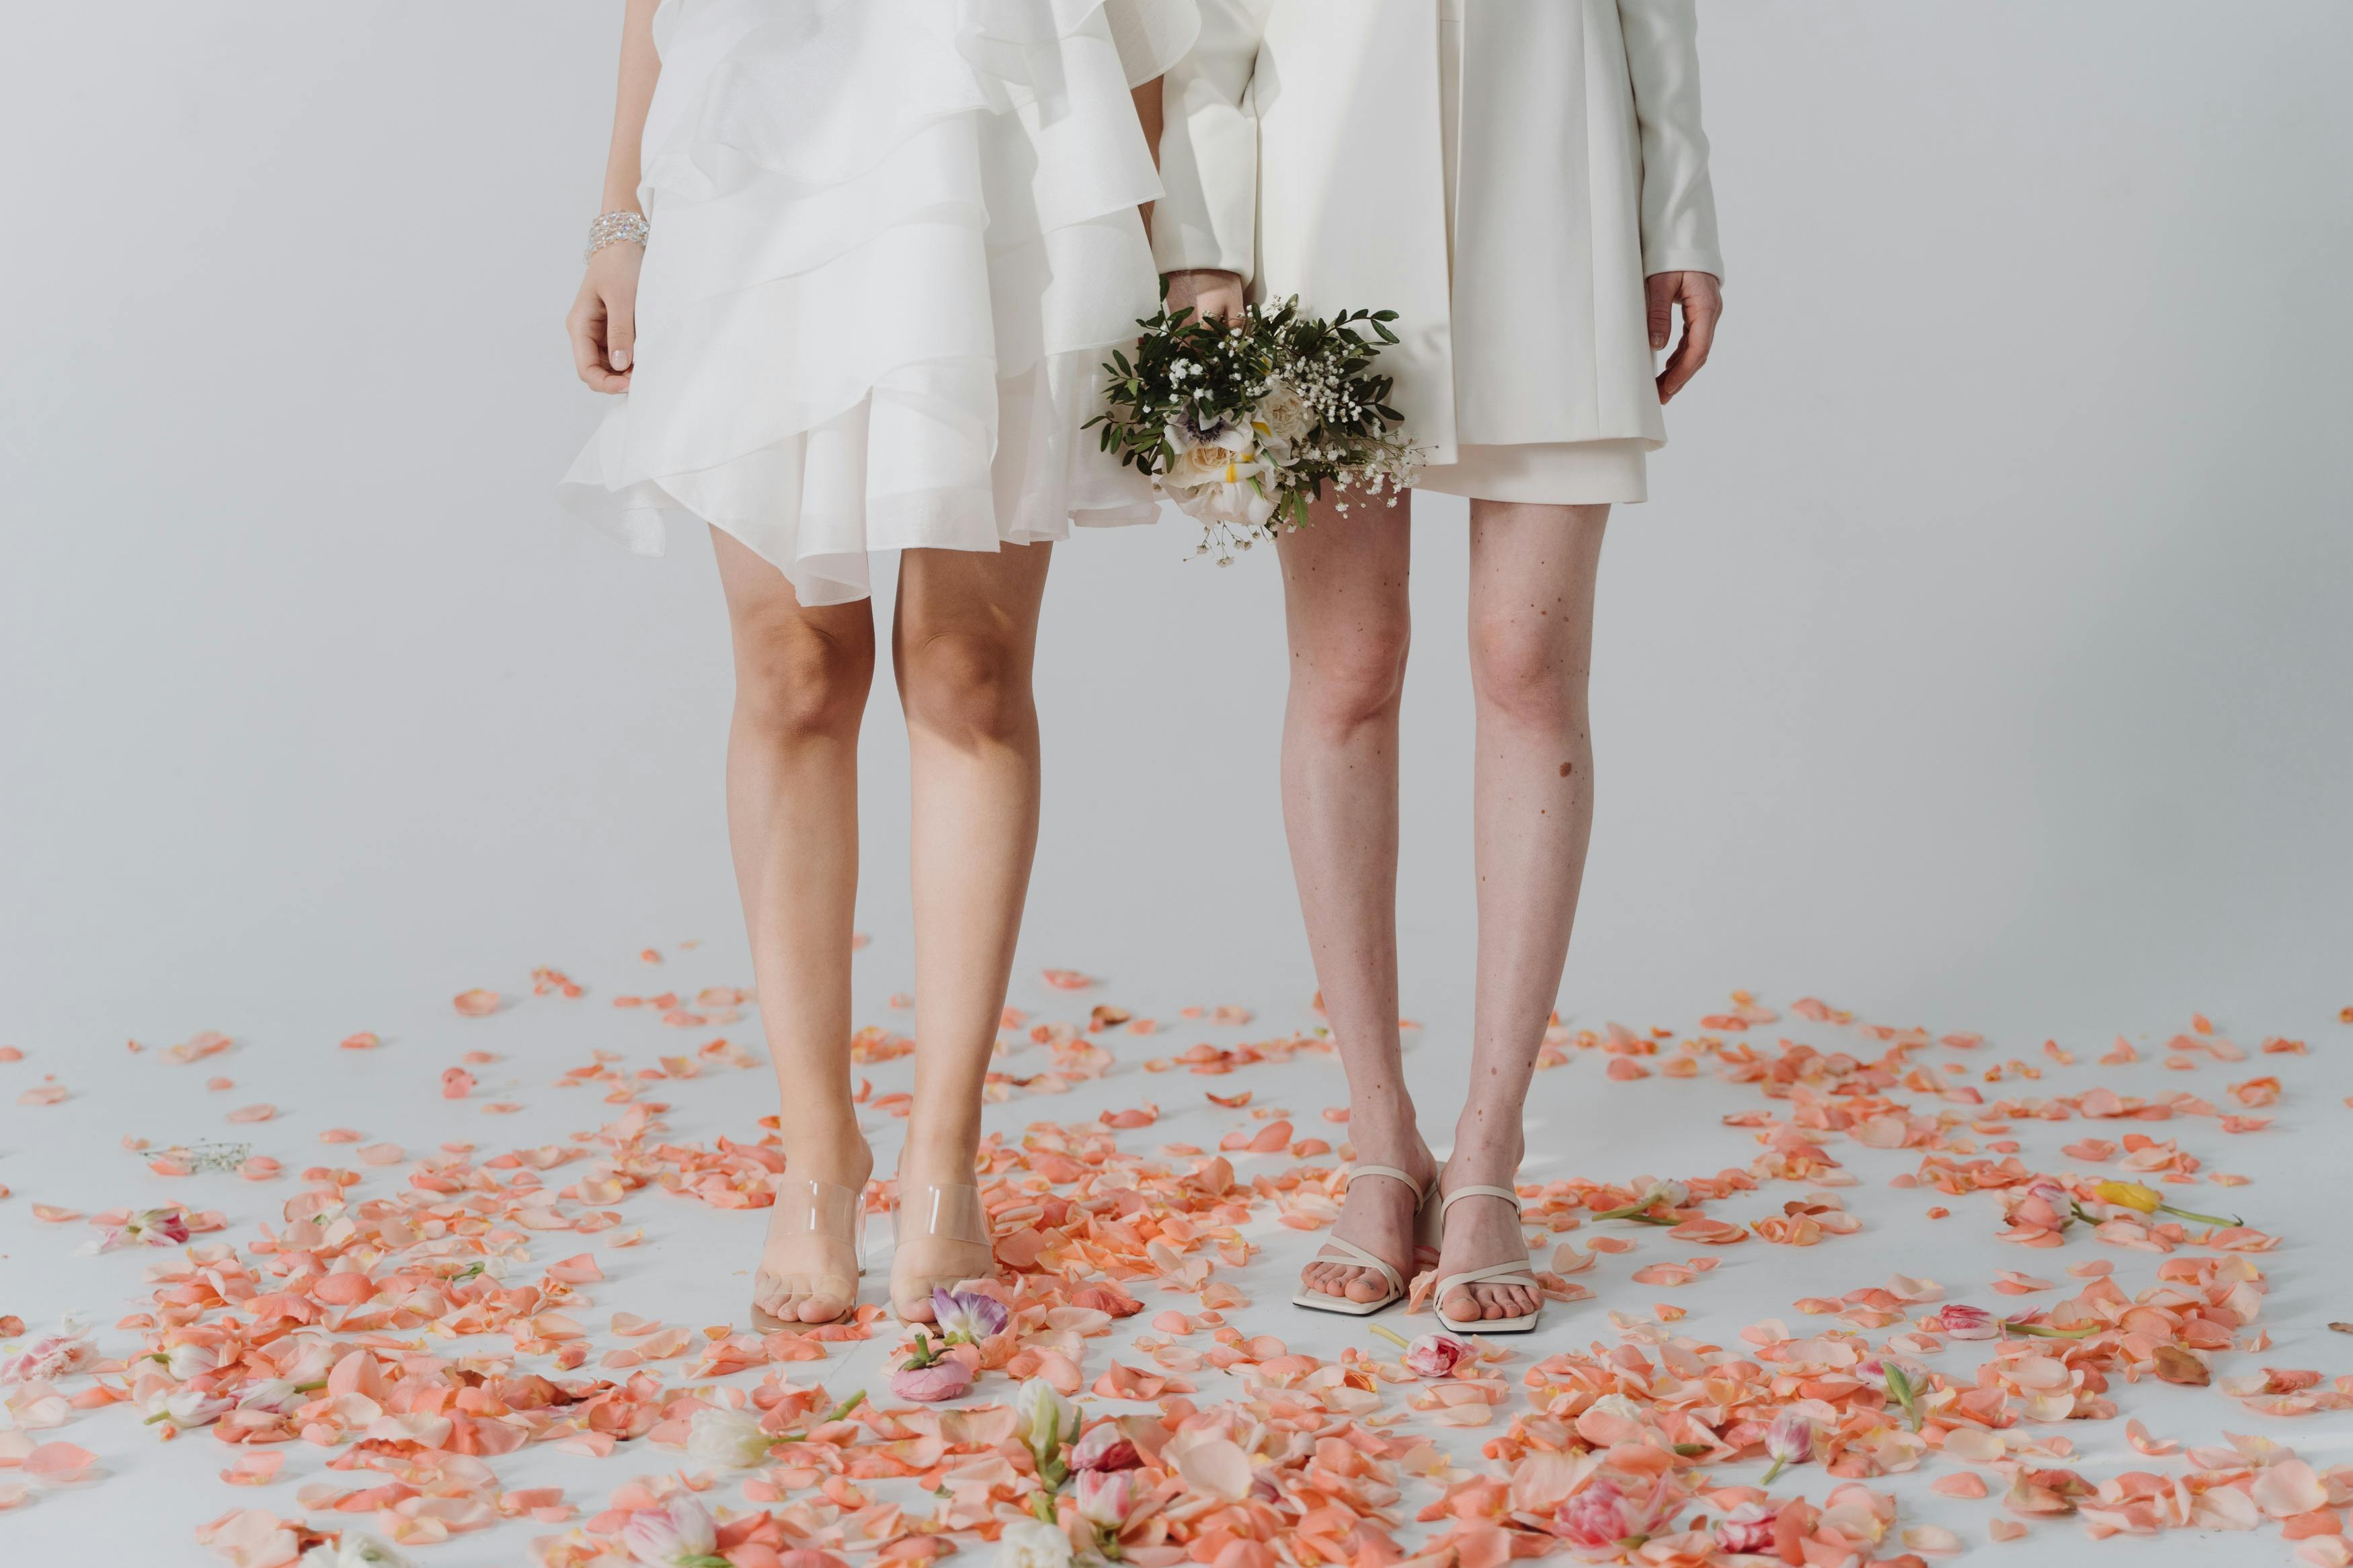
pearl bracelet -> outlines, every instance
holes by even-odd
[[[646,244],[650,231],[649,220],[639,213],[629,211],[617,211],[605,214],[595,220],[590,228],[587,246],[583,257],[584,263],[603,248],[617,243]]]

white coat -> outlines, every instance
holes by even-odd
[[[1723,274],[1700,111],[1694,0],[1201,0],[1202,31],[1193,51],[1166,76],[1161,197],[1154,212],[1155,260],[1164,271],[1210,268],[1241,274],[1257,300],[1299,295],[1309,311],[1397,309],[1401,343],[1383,353],[1409,432],[1436,464],[1454,461],[1456,446],[1638,440],[1651,447],[1664,443],[1643,299],[1643,278],[1672,269]]]

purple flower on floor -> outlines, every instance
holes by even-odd
[[[1004,1331],[1009,1320],[1006,1306],[990,1296],[977,1292],[960,1292],[940,1286],[932,1293],[936,1325],[946,1342],[977,1343]]]
[[[924,1365],[902,1367],[892,1374],[891,1386],[894,1396],[916,1403],[934,1403],[955,1399],[972,1388],[976,1373],[963,1360],[944,1357]]]

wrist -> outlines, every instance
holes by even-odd
[[[649,225],[644,216],[633,209],[611,209],[598,216],[590,226],[582,260],[591,260],[603,250],[617,245],[645,246],[649,234]]]

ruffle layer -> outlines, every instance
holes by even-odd
[[[1134,207],[1159,189],[1127,92],[1190,46],[1194,0],[956,0],[949,27],[940,0],[668,0],[655,20],[664,68],[647,131],[643,195],[655,229],[640,279],[633,390],[618,401],[561,487],[565,502],[638,552],[659,552],[671,517],[719,525],[786,572],[806,604],[844,603],[870,592],[867,551],[914,547],[979,550],[1066,537],[1069,523],[1149,521],[1156,508],[1143,480],[1103,456],[1079,427],[1100,405],[1099,362],[1153,309],[1157,279]]]

